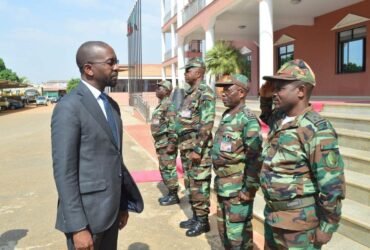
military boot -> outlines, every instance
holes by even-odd
[[[178,198],[177,190],[170,190],[167,196],[166,196],[159,200],[160,205],[163,206],[167,206],[176,204],[180,203],[179,196]]]
[[[196,215],[194,214],[196,213],[193,213],[193,217],[187,220],[183,221],[181,221],[179,225],[181,227],[179,228],[189,229],[196,223],[197,219]]]
[[[191,237],[197,236],[203,233],[205,233],[210,231],[210,225],[208,220],[208,216],[199,216],[196,221],[190,229],[186,231],[186,236]]]

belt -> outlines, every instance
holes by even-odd
[[[223,166],[218,169],[214,169],[215,172],[217,176],[222,177],[230,176],[230,175],[241,172],[245,169],[245,164],[246,163],[242,162],[241,163],[233,165],[227,165]]]
[[[314,196],[307,196],[309,197],[297,198],[291,200],[283,201],[273,201],[265,199],[267,206],[274,211],[283,211],[297,209],[306,207],[312,205],[316,203],[316,201]]]
[[[196,138],[196,132],[194,131],[192,131],[187,133],[181,134],[180,133],[179,140],[181,142],[182,142],[187,140]]]

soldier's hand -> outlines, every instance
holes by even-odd
[[[316,245],[320,246],[328,243],[332,237],[332,233],[328,233],[321,231],[322,230],[318,227],[316,230],[314,236],[313,234],[313,239],[310,241],[315,245]]]
[[[196,164],[200,164],[201,160],[201,155],[200,155],[197,153],[193,151],[193,152],[190,153],[189,157],[192,162]]]
[[[266,81],[261,87],[259,91],[259,93],[261,97],[270,98],[273,96],[274,88],[273,83],[271,82]]]
[[[176,149],[176,146],[173,144],[169,144],[166,149],[167,154],[171,154],[175,153]]]
[[[119,230],[123,229],[126,225],[129,217],[129,215],[128,211],[120,211],[119,214]]]
[[[250,195],[252,194],[250,192],[241,190],[241,192],[240,190],[238,196],[240,200],[240,201],[244,201],[246,202],[253,201],[254,197],[254,195]]]

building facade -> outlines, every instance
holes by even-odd
[[[161,0],[162,12],[162,77],[166,77],[165,72],[169,70],[173,73],[172,81],[174,85],[184,86],[184,80],[182,67],[188,59],[197,56],[202,56],[213,47],[216,41],[228,41],[250,60],[251,82],[251,95],[257,96],[259,87],[263,83],[262,76],[272,74],[286,61],[296,58],[300,58],[308,62],[316,74],[318,83],[313,95],[325,98],[342,97],[365,99],[370,96],[370,41],[367,37],[370,29],[370,0],[281,0],[277,1],[267,0]]]

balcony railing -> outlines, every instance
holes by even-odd
[[[169,11],[165,14],[164,19],[164,23],[166,23],[170,20],[172,16],[171,15],[171,11]]]
[[[177,56],[177,50],[176,48],[174,52],[174,56],[172,56],[172,50],[170,49],[171,50],[167,50],[165,53],[165,60],[167,60],[175,56]]]
[[[184,8],[183,13],[183,23],[185,23],[195,16],[198,13],[206,6],[206,0],[194,0],[188,5]]]
[[[171,58],[172,56],[172,50],[171,49],[165,52],[165,60],[167,60]]]
[[[147,123],[148,122],[150,121],[150,107],[147,102],[145,102],[140,94],[131,94],[130,97],[131,104],[130,105],[135,107],[142,115]]]

